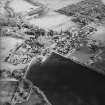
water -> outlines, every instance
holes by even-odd
[[[49,100],[52,104],[53,105],[92,105],[105,105],[105,99],[104,101],[105,93],[105,78],[104,76],[93,71],[92,70],[75,63],[70,60],[65,59],[58,55],[54,54],[53,54],[42,64],[33,64],[30,68],[27,74],[27,78],[32,81],[32,83],[40,88],[45,94]]]

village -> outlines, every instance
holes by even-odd
[[[0,71],[0,81],[15,81],[20,83],[14,97],[13,98],[10,103],[14,105],[17,103],[28,101],[29,98],[32,91],[32,84],[27,80],[23,80],[26,78],[27,72],[30,66],[33,62],[37,64],[38,63],[43,64],[52,53],[54,53],[63,57],[67,59],[73,60],[73,62],[75,62],[88,68],[92,68],[94,72],[95,71],[100,73],[105,74],[105,41],[104,37],[102,38],[104,32],[105,32],[103,27],[105,27],[104,24],[104,5],[102,4],[98,5],[96,1],[96,3],[98,6],[102,6],[102,8],[100,7],[98,13],[103,8],[102,15],[103,16],[100,20],[99,14],[94,12],[91,16],[90,14],[85,19],[85,13],[81,7],[81,3],[78,3],[77,2],[77,6],[73,5],[62,8],[47,14],[47,13],[49,9],[45,6],[40,3],[33,4],[29,10],[25,12],[23,7],[23,14],[21,13],[15,13],[16,11],[15,6],[14,9],[9,7],[9,3],[12,1],[6,0],[9,2],[4,1],[0,2],[1,3],[1,7],[0,8],[4,12],[0,11],[0,39],[2,43],[1,45],[0,66],[1,66]],[[31,85],[26,89],[24,89],[25,82],[26,83],[30,83],[27,85]],[[98,8],[96,6],[95,8],[93,1],[92,3],[93,8],[94,7],[93,11],[94,11]],[[70,18],[64,16],[60,14],[64,14],[68,16],[72,16],[74,17]],[[47,100],[47,104],[42,104],[45,105],[51,105]],[[54,21],[50,16],[54,17],[55,15]],[[82,2],[84,6],[86,1]],[[89,7],[87,11],[87,12],[90,11]],[[70,14],[68,9],[71,9]],[[64,19],[65,23],[61,21]],[[39,91],[37,87],[34,88]],[[34,9],[34,6],[38,6],[37,8],[35,7]],[[48,15],[44,17],[44,14]],[[75,23],[72,26],[72,22]],[[42,91],[44,99],[45,97]],[[78,7],[80,8],[77,12]],[[72,20],[69,24],[68,22]],[[19,1],[20,3],[21,5],[21,1]],[[28,5],[27,3],[27,7],[28,9]],[[91,7],[89,3],[88,5]],[[74,8],[70,7],[74,6]],[[47,23],[47,19],[48,17],[48,21]],[[34,24],[32,23],[37,22]],[[33,3],[32,0],[31,3]],[[43,21],[46,20],[46,22]]]

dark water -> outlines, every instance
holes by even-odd
[[[37,85],[45,94],[50,102],[53,104],[51,105],[105,105],[105,76],[104,76],[93,71],[92,70],[75,63],[72,61],[64,58],[58,55],[53,53],[43,64],[34,64],[31,66],[26,78],[27,78],[33,82],[33,84]]]

